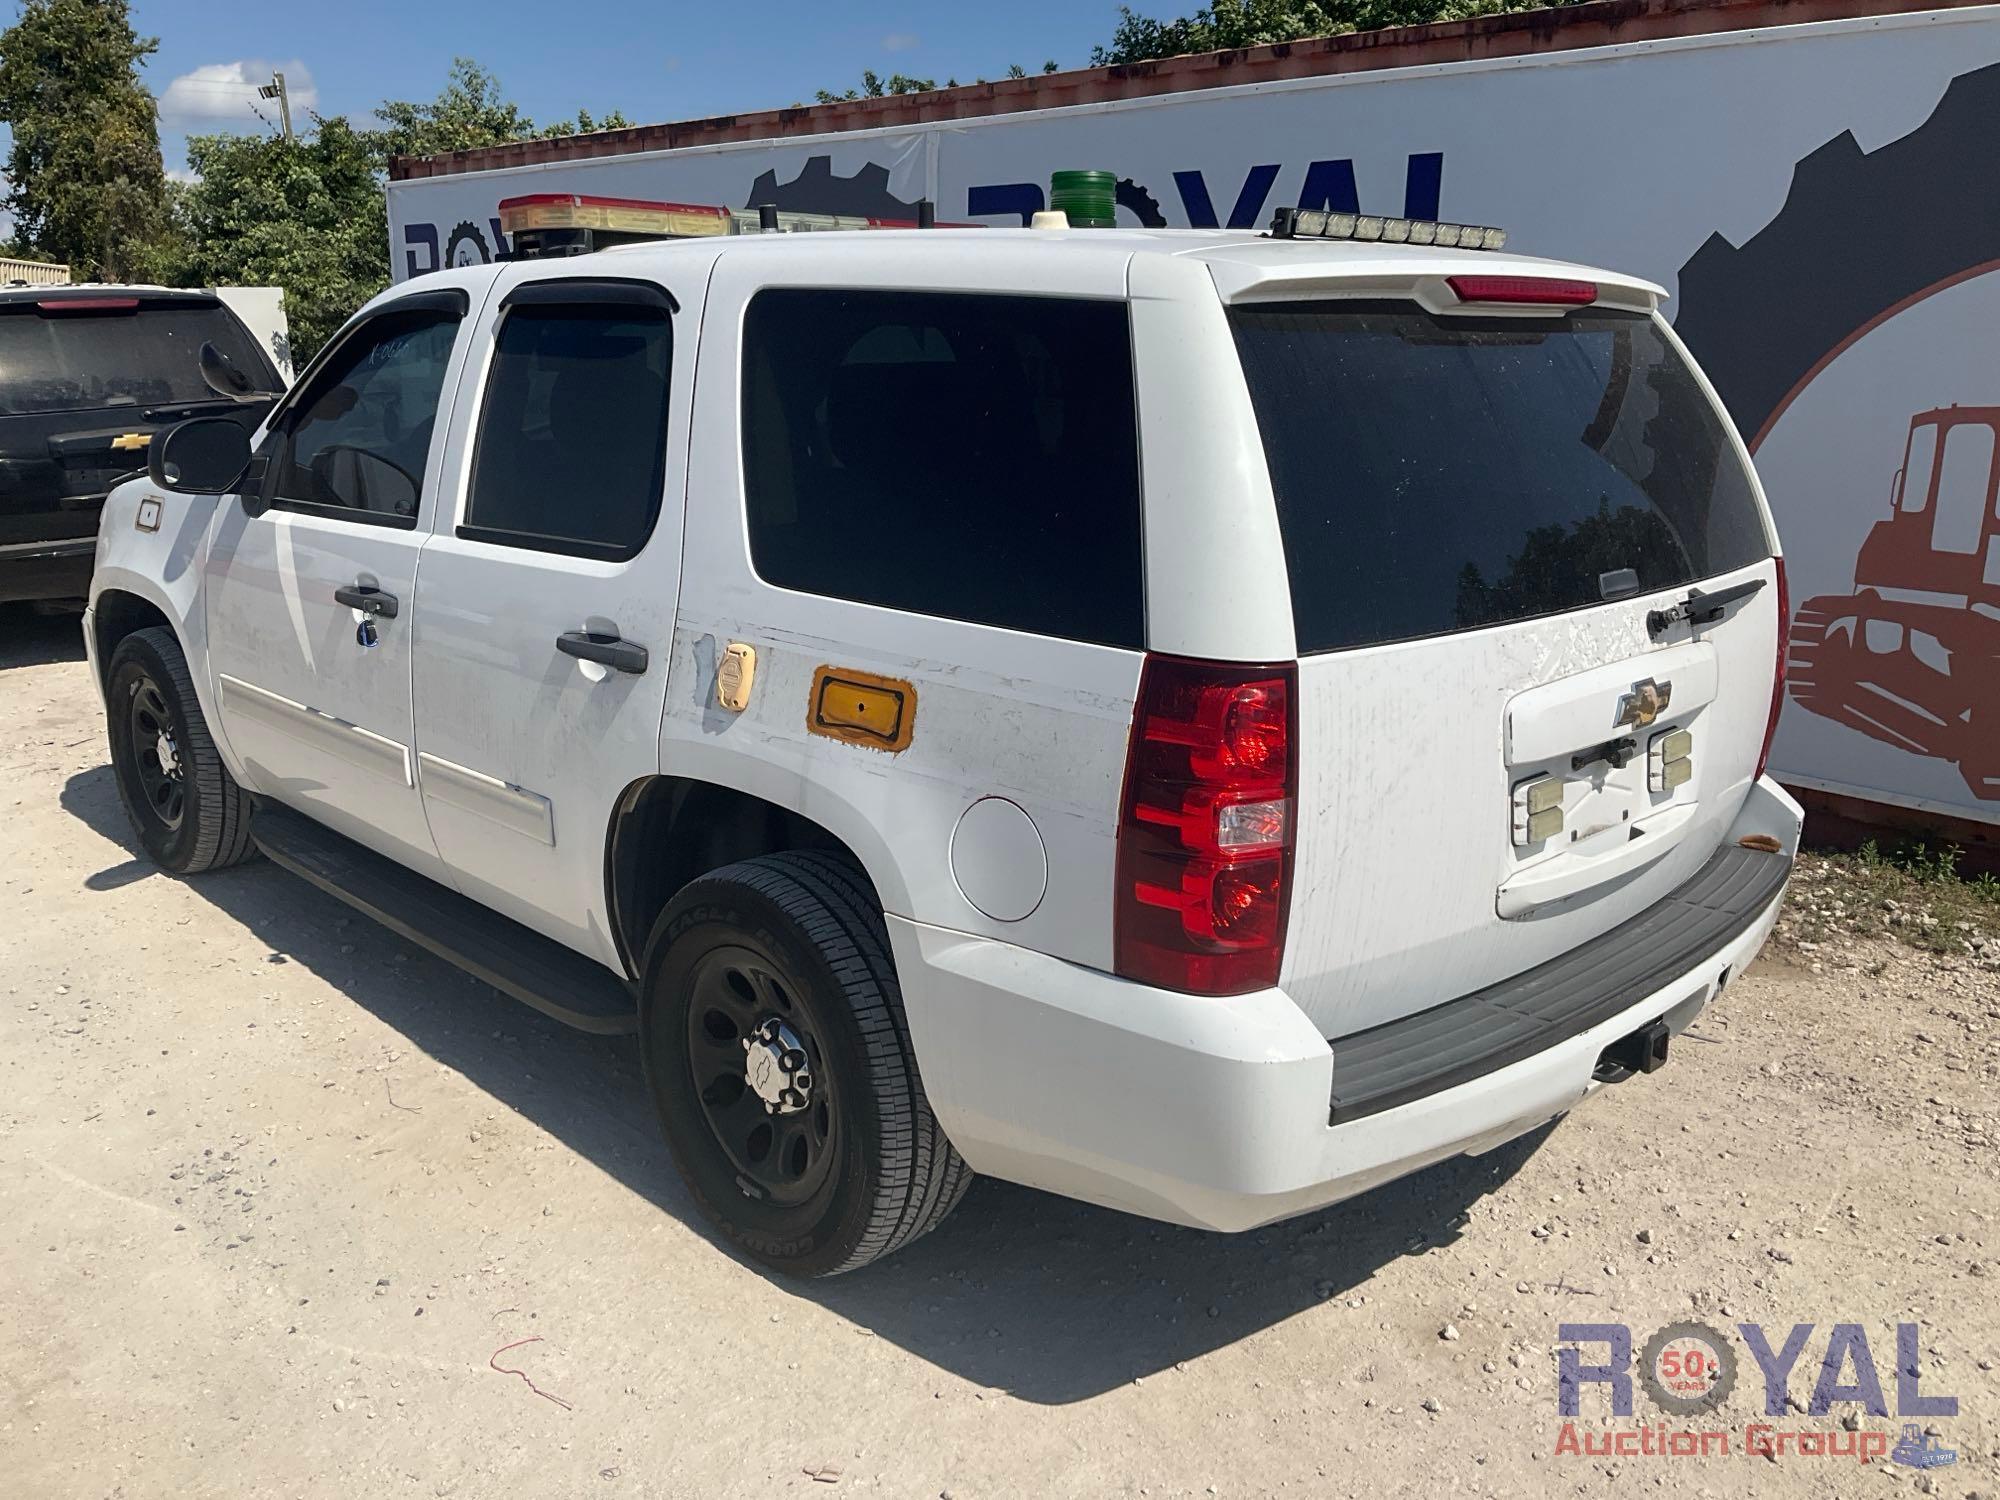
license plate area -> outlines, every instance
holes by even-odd
[[[1525,916],[1625,875],[1667,852],[1699,803],[1703,713],[1716,697],[1717,675],[1713,646],[1700,640],[1558,679],[1517,695],[1506,708],[1510,846],[1508,864],[1496,892],[1497,913],[1504,918]]]

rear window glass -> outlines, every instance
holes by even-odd
[[[137,308],[65,312],[45,310],[24,299],[11,305],[0,304],[0,414],[14,415],[217,400],[199,375],[198,356],[202,343],[211,341],[259,384],[274,391],[281,388],[245,328],[218,302],[200,299],[142,300]]]
[[[768,582],[801,591],[1081,641],[1133,647],[1142,645],[1143,601],[1137,437],[1128,319],[1121,302],[895,291],[773,289],[752,299],[744,324],[743,452],[749,536],[756,571]]]
[[[1286,552],[1299,650],[1322,651],[1449,633],[1599,604],[1629,568],[1645,591],[1681,585],[1745,566],[1770,554],[1746,470],[1733,452],[1722,420],[1685,362],[1645,315],[1597,309],[1548,320],[1439,318],[1410,303],[1316,303],[1239,307],[1229,314],[1265,448]]]

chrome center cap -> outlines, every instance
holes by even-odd
[[[156,757],[162,772],[170,776],[179,775],[180,767],[177,746],[169,733],[163,731],[158,735],[154,749]]]
[[[789,1114],[805,1109],[810,1101],[812,1081],[804,1046],[797,1033],[775,1016],[765,1019],[753,1033],[743,1039],[746,1085],[763,1103],[768,1114]]]

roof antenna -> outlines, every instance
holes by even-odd
[[[774,233],[780,230],[778,207],[770,202],[758,205],[759,227],[760,233]]]

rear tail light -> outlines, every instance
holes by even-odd
[[[1785,696],[1790,625],[1789,593],[1785,559],[1779,554],[1775,559],[1778,620],[1773,691],[1767,724],[1756,770],[1756,776],[1761,779],[1766,771]]]
[[[1144,664],[1130,743],[1117,855],[1114,968],[1124,977],[1186,993],[1234,995],[1276,984],[1283,950],[1296,802],[1296,665],[1248,666],[1148,655]]]
[[[1595,302],[1599,293],[1595,282],[1573,279],[1496,275],[1459,275],[1447,277],[1447,282],[1460,302],[1577,306]]]

